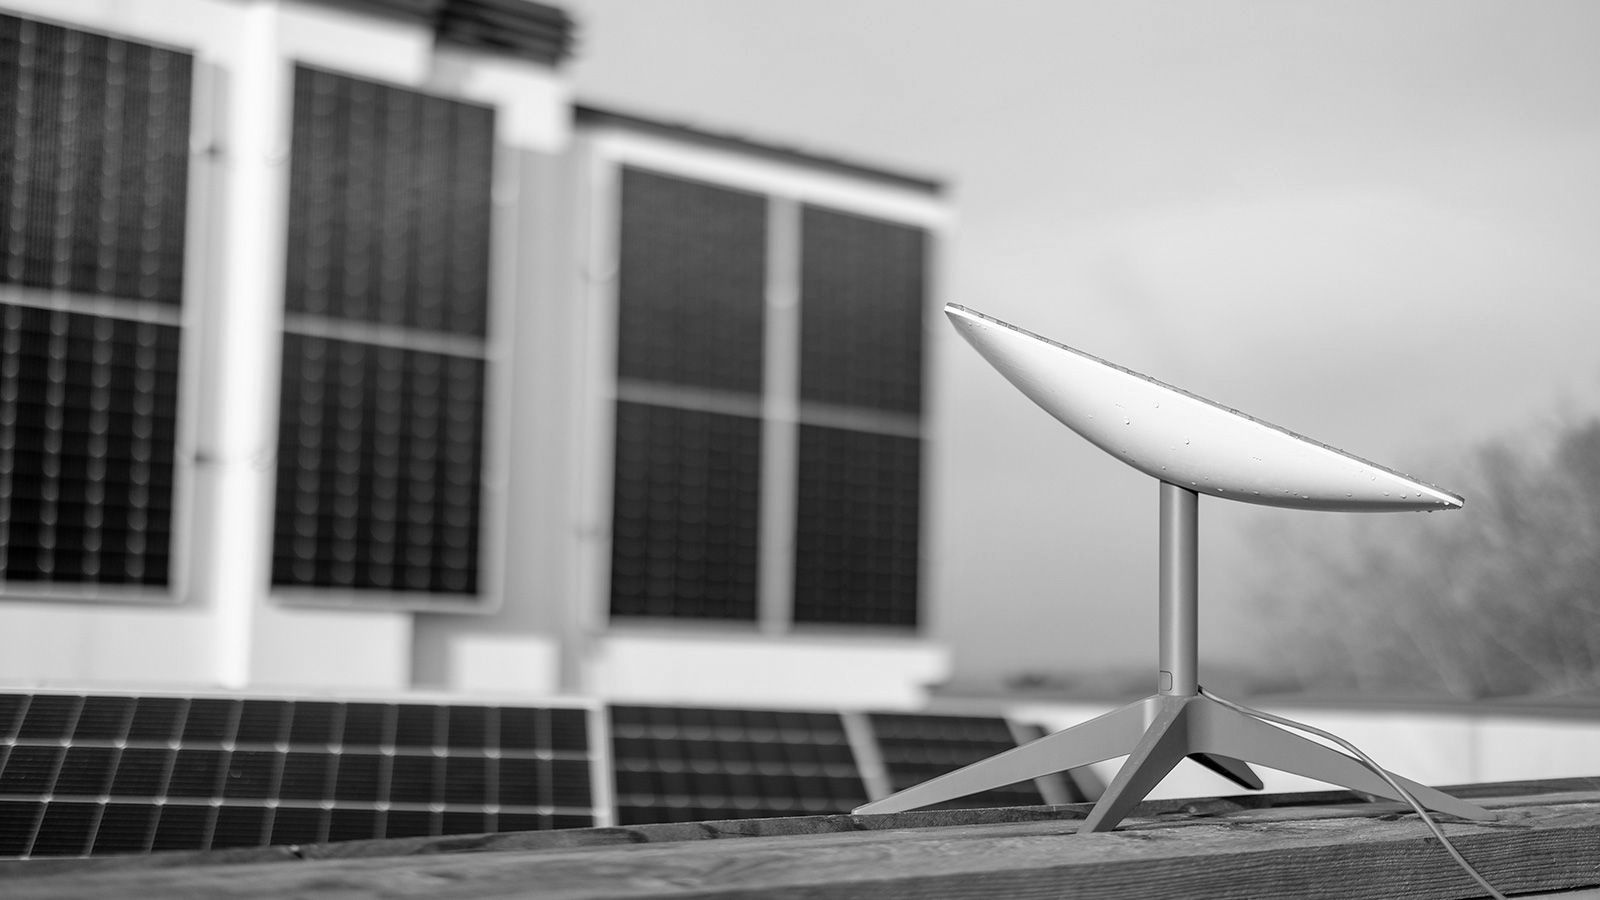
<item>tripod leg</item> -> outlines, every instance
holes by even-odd
[[[1180,701],[1162,704],[1157,715],[1079,830],[1079,834],[1111,830],[1190,752],[1187,722],[1186,703]]]
[[[1245,762],[1229,757],[1206,753],[1193,753],[1189,758],[1215,773],[1246,789],[1253,790],[1261,790],[1264,785],[1260,778]]]
[[[1358,791],[1398,800],[1403,800],[1386,782],[1355,758],[1270,724],[1213,703],[1196,709],[1192,728],[1196,747],[1206,752],[1247,760],[1279,770],[1312,778]],[[1494,818],[1488,811],[1427,786],[1396,776],[1395,780],[1406,788],[1426,808],[1468,819],[1481,820]]]
[[[1043,737],[857,808],[855,814],[873,814],[905,811],[1124,755],[1143,733],[1146,701],[1139,701],[1080,724]]]

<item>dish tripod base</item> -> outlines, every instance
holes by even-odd
[[[1249,766],[1249,762],[1394,800],[1404,799],[1386,782],[1355,758],[1230,708],[1201,694],[1196,678],[1197,634],[1197,494],[1186,489],[1161,483],[1160,692],[1076,726],[1046,736],[855,809],[858,814],[901,812],[1121,756],[1128,758],[1080,828],[1082,833],[1112,830],[1182,759],[1191,758],[1244,788],[1260,790],[1262,783]],[[1425,808],[1469,819],[1491,819],[1490,812],[1432,788],[1395,777]]]

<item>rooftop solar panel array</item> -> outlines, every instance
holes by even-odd
[[[243,846],[587,826],[595,823],[587,710],[574,708],[209,698],[0,694],[0,856],[76,855]]]
[[[0,14],[0,583],[164,586],[169,580],[187,195],[192,58],[188,54]]]
[[[999,717],[869,713],[865,729],[849,727],[839,712],[623,705],[609,707],[610,748],[595,745],[587,708],[426,702],[353,702],[316,699],[0,693],[0,857],[77,856],[558,828],[845,813],[869,800],[869,783],[899,790],[1016,745],[1007,722]],[[1031,781],[946,804],[967,807],[1041,803]],[[594,765],[610,762],[612,789],[593,781]],[[616,814],[595,804],[611,794]]]

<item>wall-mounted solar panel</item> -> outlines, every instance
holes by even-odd
[[[300,65],[295,70],[287,260],[286,305],[289,312],[455,334],[485,335],[487,326],[490,194],[494,141],[493,108]]]
[[[186,221],[192,59],[189,54],[0,14],[0,583],[165,586],[170,575],[180,331]]]
[[[767,199],[761,196],[625,166],[621,172],[617,343],[618,378],[751,394],[761,392],[765,312]]]
[[[756,418],[621,401],[616,404],[616,456],[614,465],[611,615],[754,620],[757,613],[757,535],[759,516],[761,422]]]
[[[489,312],[488,257],[495,112],[491,108],[299,65],[295,70],[283,359],[273,552],[273,584],[314,600],[335,588],[339,601],[457,607],[479,602]]]
[[[912,414],[922,411],[923,327],[926,293],[927,232],[919,228],[808,205],[802,210],[801,287],[801,349],[800,400]]]
[[[793,615],[796,623],[830,623],[916,627],[918,618],[921,440],[917,438],[802,424],[799,429],[798,501],[796,530]]]
[[[892,792],[900,791],[1018,745],[1006,720],[998,717],[887,713],[872,713],[869,719]],[[980,808],[1022,805],[1038,805],[1045,802],[1037,786],[1030,780],[946,802],[931,808]]]
[[[0,245],[0,283],[176,306],[181,303],[187,196],[192,57],[187,53],[0,14]]]
[[[865,788],[839,713],[637,706],[614,706],[610,708],[617,818],[618,824],[630,824],[843,813],[867,801]]]
[[[485,367],[482,359],[288,333],[284,342],[273,574],[275,584],[427,592],[469,600],[478,588]]]
[[[590,826],[595,822],[587,709],[482,705],[54,694],[0,694],[0,857],[28,857],[276,845],[388,837],[459,834]]]

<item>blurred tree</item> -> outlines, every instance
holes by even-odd
[[[1461,697],[1600,694],[1600,420],[1567,425],[1543,440],[1497,441],[1477,448],[1461,471],[1444,484],[1468,498],[1464,511],[1437,516],[1300,516],[1292,524],[1276,518],[1256,536],[1262,547],[1261,582],[1254,593],[1275,676],[1291,674],[1300,687],[1370,693],[1443,693]]]

